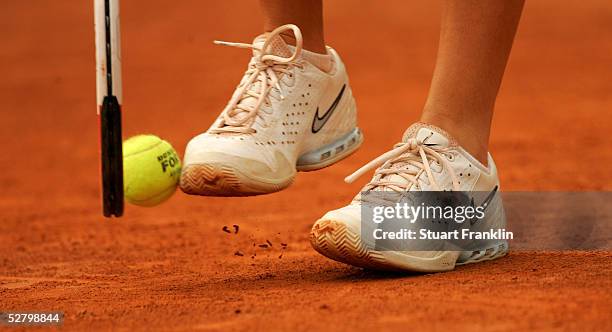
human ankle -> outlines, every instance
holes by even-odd
[[[302,54],[303,58],[313,65],[318,68],[323,72],[327,72],[331,71],[333,67],[333,63],[332,58],[324,44],[323,38],[316,38],[316,41],[308,43],[307,39],[303,39],[303,49]],[[279,35],[287,45],[295,46],[296,42],[295,37],[292,32],[284,32]]]
[[[324,39],[320,36],[312,36],[308,34],[302,34],[303,44],[303,48],[308,51],[320,54],[326,54],[327,52],[325,45]],[[280,34],[282,39],[289,45],[295,46],[296,42],[296,39],[292,32],[284,32]]]
[[[453,137],[463,149],[467,151],[471,155],[485,166],[488,164],[488,146],[489,130],[485,130],[468,126],[464,124],[460,120],[437,114],[438,115],[429,115],[423,114],[420,121],[424,123],[432,125],[441,128]]]

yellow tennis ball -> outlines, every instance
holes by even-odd
[[[173,147],[167,142],[154,135],[138,135],[123,141],[124,193],[126,200],[133,204],[141,206],[154,206],[161,203],[171,197],[175,191],[179,180],[181,169],[181,161]]]

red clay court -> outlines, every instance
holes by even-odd
[[[327,41],[342,54],[349,72],[366,141],[357,153],[337,165],[315,173],[301,173],[292,187],[277,194],[247,198],[203,198],[178,193],[168,202],[151,210],[129,206],[123,219],[106,220],[101,216],[99,196],[98,124],[95,109],[94,36],[92,1],[43,1],[21,0],[0,4],[0,73],[1,125],[0,183],[4,189],[0,197],[0,310],[55,310],[66,312],[65,329],[196,330],[391,330],[395,329],[470,330],[612,330],[611,251],[511,252],[507,257],[438,274],[403,275],[368,272],[328,260],[312,250],[307,236],[312,223],[326,211],[346,204],[366,180],[348,186],[341,179],[392,146],[410,123],[416,121],[426,96],[436,55],[440,9],[437,2],[380,1],[376,2],[326,1]],[[612,117],[612,4],[608,1],[539,1],[527,1],[496,108],[491,145],[500,172],[503,191],[608,191],[612,189],[610,136]],[[262,28],[256,1],[123,1],[122,7],[124,98],[124,138],[139,133],[154,133],[170,141],[181,154],[189,138],[207,128],[225,104],[246,67],[249,52],[212,45],[213,39],[249,42]],[[239,234],[224,233],[222,226],[240,225]],[[270,241],[271,247],[252,246]]]

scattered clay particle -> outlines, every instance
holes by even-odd
[[[268,240],[266,240],[267,244],[271,247],[272,247],[272,243]]]
[[[236,235],[239,231],[239,225],[234,224],[233,226],[234,230],[234,232]]]
[[[236,309],[235,312],[235,314],[240,314],[241,312],[241,310],[240,309]]]
[[[329,306],[327,304],[323,304],[318,308],[325,310],[329,309]]]
[[[231,233],[231,232],[228,227],[229,226],[223,226],[222,230],[227,233]]]
[[[268,245],[266,244],[260,244],[259,247],[262,248],[268,248]]]
[[[282,258],[283,254],[281,253],[278,257],[280,260]]]
[[[283,248],[284,250],[288,245],[285,243],[281,243],[281,245]]]
[[[244,256],[244,254],[238,250],[239,251],[237,251],[233,254],[236,256]]]

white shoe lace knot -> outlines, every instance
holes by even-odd
[[[406,142],[402,142],[395,145],[393,149],[381,155],[360,168],[352,174],[345,178],[346,183],[351,183],[370,170],[377,167],[373,178],[364,189],[371,190],[376,188],[389,189],[399,192],[406,191],[413,185],[420,189],[419,177],[424,171],[427,176],[429,183],[437,192],[442,190],[434,177],[430,164],[430,160],[441,166],[443,170],[448,171],[452,182],[453,190],[460,191],[459,183],[451,164],[447,159],[451,155],[448,148],[433,144],[429,144],[415,138],[410,138]]]
[[[279,27],[272,31],[267,37],[261,48],[253,44],[214,41],[215,44],[255,50],[255,54],[252,62],[245,73],[246,80],[238,87],[238,91],[229,102],[222,113],[222,118],[217,128],[211,129],[211,133],[254,133],[257,131],[252,126],[263,104],[269,104],[270,92],[275,87],[281,100],[286,97],[280,83],[283,74],[292,76],[291,68],[296,67],[303,67],[300,58],[302,50],[302,37],[300,29],[296,25],[288,24]],[[282,33],[288,30],[292,30],[296,40],[295,50],[291,56],[284,57],[271,53],[270,43]],[[243,103],[248,98],[255,98],[256,103]]]

